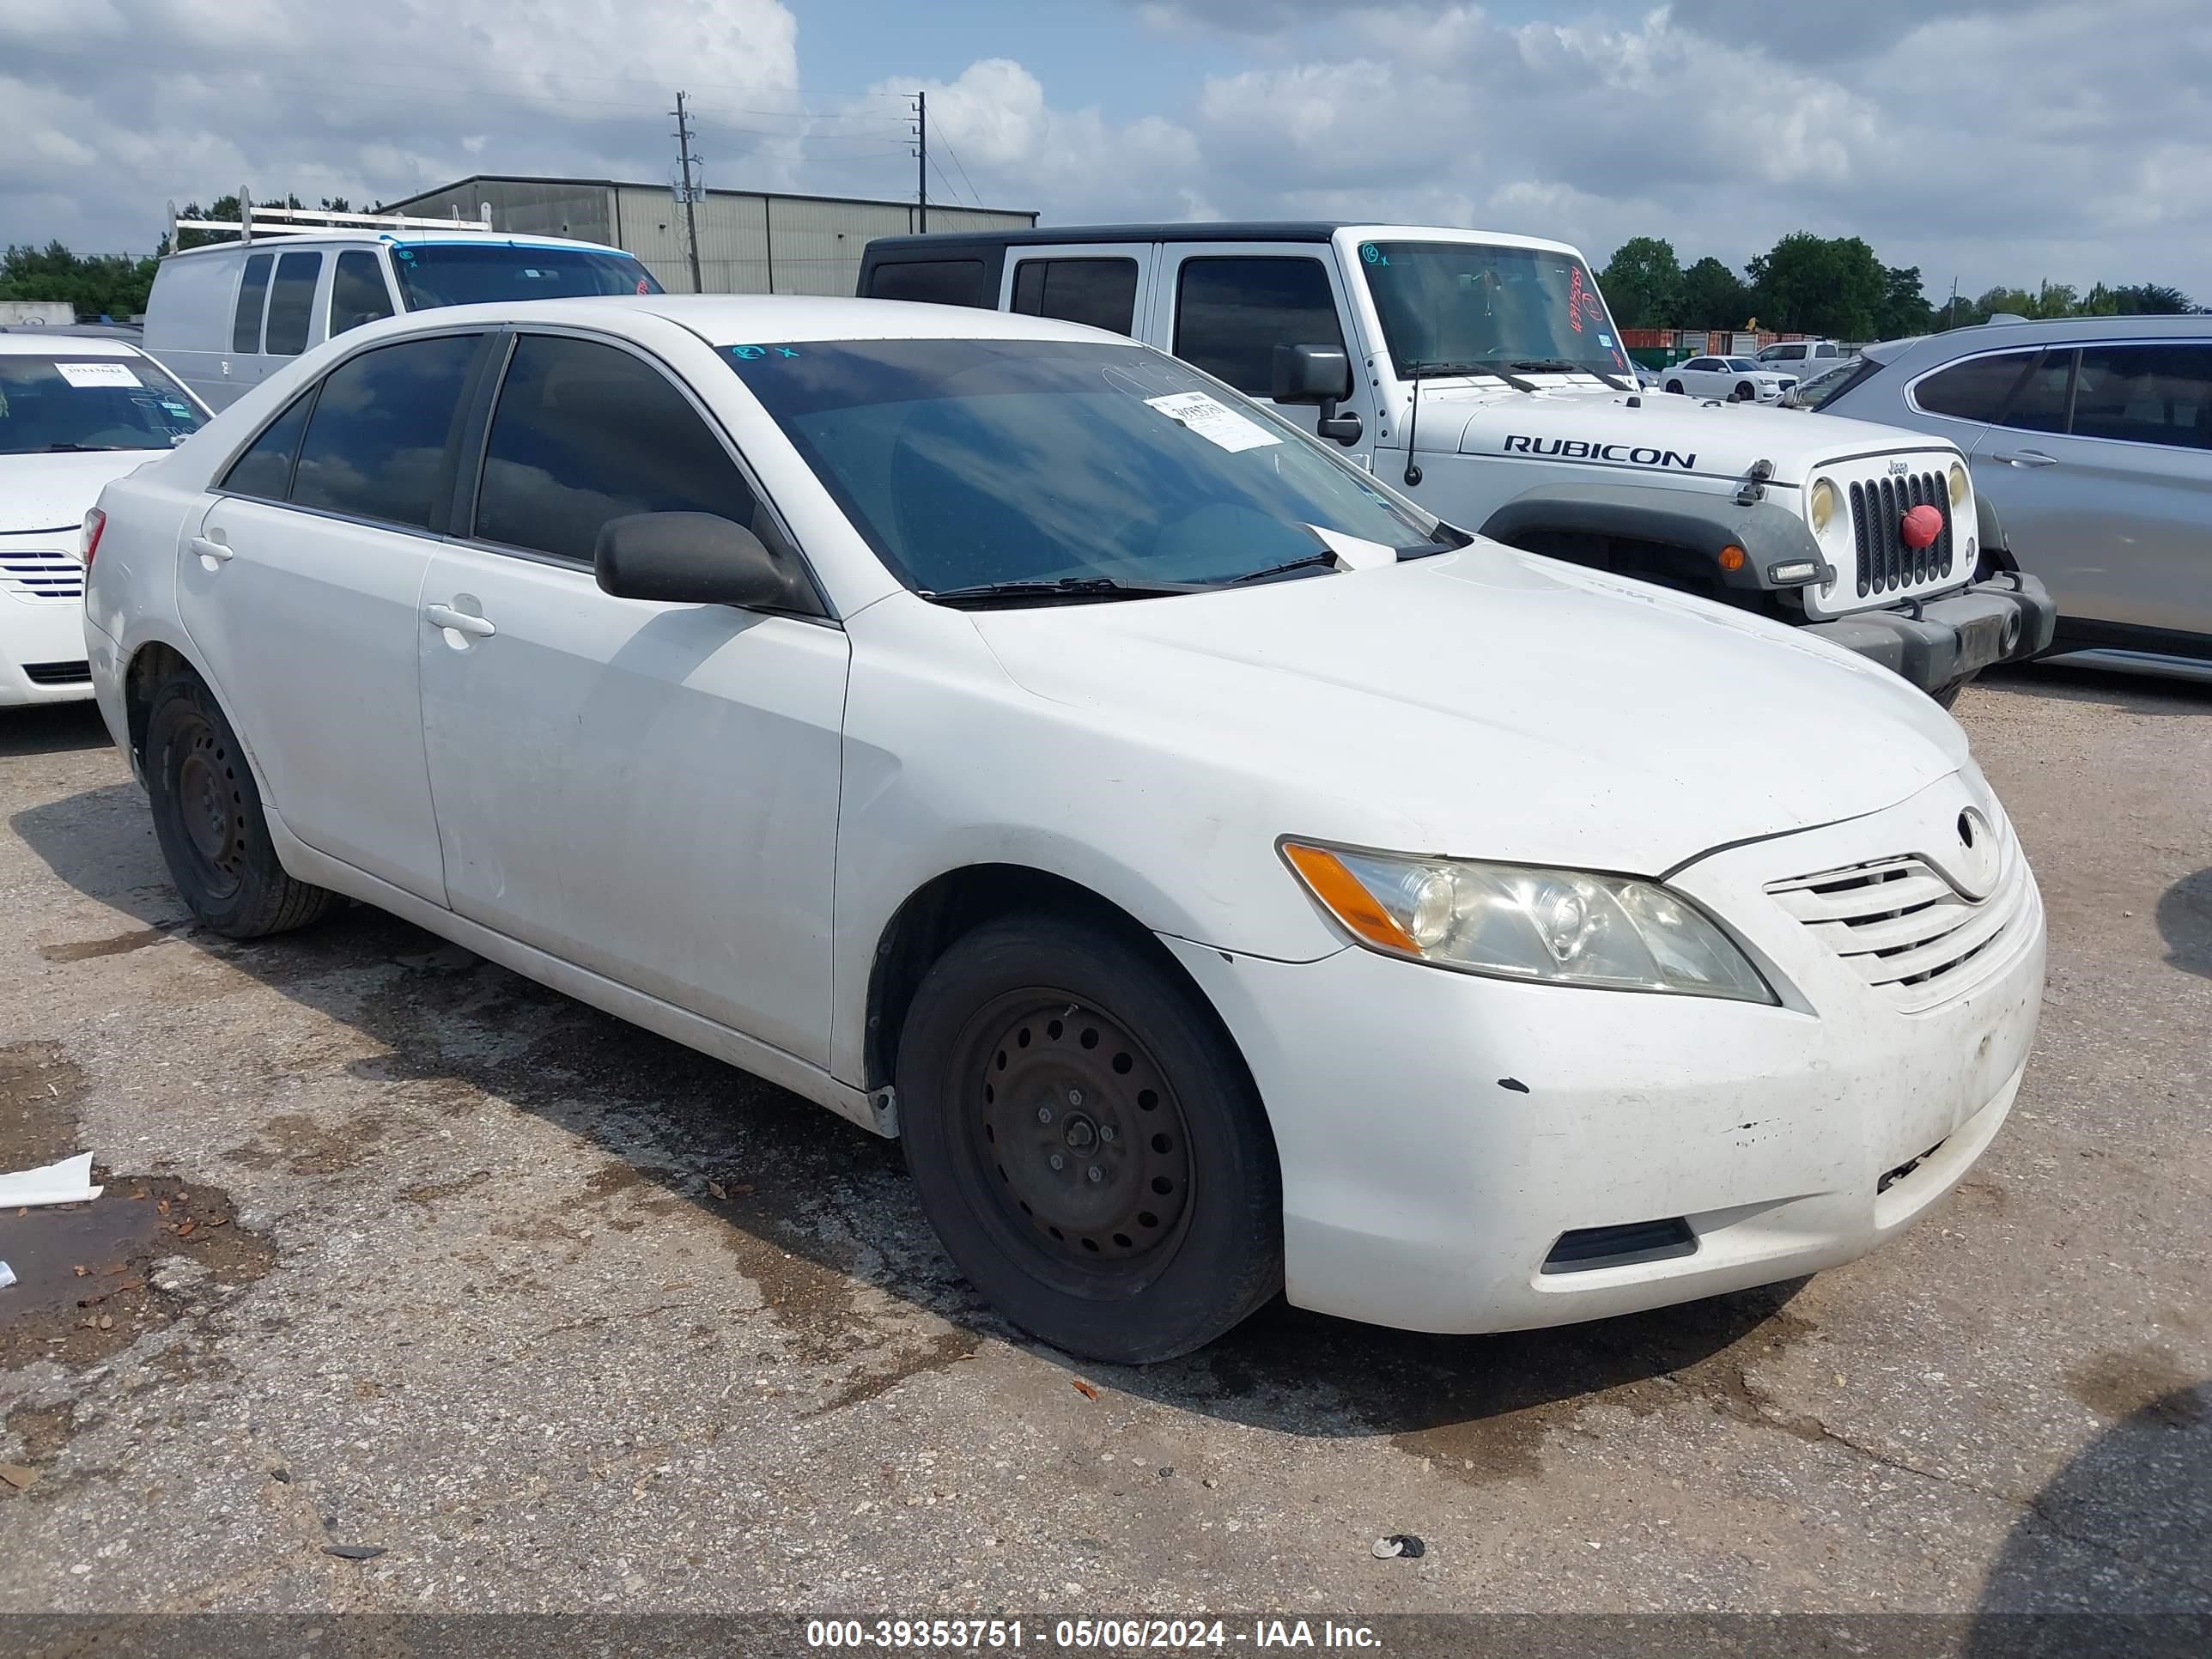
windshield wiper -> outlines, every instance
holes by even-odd
[[[1305,568],[1326,565],[1334,567],[1338,562],[1338,556],[1332,550],[1325,550],[1279,564],[1221,580],[1218,585],[1232,586],[1253,582]]]
[[[94,453],[122,451],[133,447],[111,444],[82,444],[73,442],[56,442],[43,446],[38,453]]]
[[[1204,591],[1204,585],[1148,582],[1126,583],[1109,577],[1065,577],[1055,580],[1012,580],[970,585],[944,590],[921,590],[921,597],[937,603],[959,606],[1040,600],[1048,601],[1138,599],[1176,595]]]
[[[1606,370],[1561,359],[1516,359],[1510,367],[1524,372],[1589,374],[1617,390],[1629,390],[1626,386]]]
[[[1495,362],[1418,362],[1406,366],[1402,373],[1407,380],[1449,375],[1478,374],[1495,376],[1518,391],[1534,393],[1537,389],[1534,384],[1516,375],[1505,366]]]

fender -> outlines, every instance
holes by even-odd
[[[1975,499],[1980,546],[1980,558],[1988,572],[2019,572],[2021,568],[2016,557],[2011,551],[2001,515],[1995,505],[1984,493],[1977,489]]]
[[[1796,590],[1803,583],[1775,584],[1765,573],[1777,563],[1809,560],[1825,571],[1828,566],[1808,526],[1792,513],[1769,501],[1740,506],[1731,497],[1647,485],[1593,483],[1536,487],[1504,503],[1481,526],[1480,533],[1492,539],[1541,552],[1522,538],[1551,533],[1592,535],[1683,549],[1692,556],[1700,571],[1728,588],[1755,591]],[[1731,572],[1722,566],[1719,555],[1733,544],[1747,555],[1741,568]]]

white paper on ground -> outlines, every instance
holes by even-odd
[[[125,363],[117,362],[57,362],[54,367],[70,386],[79,388],[107,387],[111,386],[137,387],[143,384]]]
[[[1144,399],[1146,403],[1199,435],[1231,453],[1280,443],[1280,438],[1203,392],[1187,392]]]
[[[1356,570],[1392,564],[1397,562],[1396,550],[1393,547],[1316,525],[1307,525],[1336,556],[1340,568]]]
[[[0,1261],[0,1290],[14,1285],[16,1281],[15,1275],[5,1261]]]
[[[0,1175],[0,1209],[88,1201],[99,1196],[104,1188],[89,1183],[92,1153],[84,1152],[48,1165]]]

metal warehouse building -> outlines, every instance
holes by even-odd
[[[848,296],[854,293],[862,249],[872,237],[916,231],[917,207],[910,202],[708,189],[696,204],[702,285],[706,291]],[[605,180],[477,175],[384,206],[382,211],[413,216],[478,217],[488,204],[490,221],[498,230],[564,235],[617,246],[635,254],[670,292],[692,291],[683,205],[668,185]],[[951,207],[932,203],[927,225],[931,232],[1018,228],[1036,225],[1036,212]]]

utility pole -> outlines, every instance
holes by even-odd
[[[1958,278],[1955,275],[1950,297],[1947,303],[1945,329],[1948,330],[1954,325],[1955,308],[1958,292]]]
[[[699,191],[694,180],[690,131],[685,106],[686,94],[680,89],[676,95],[676,109],[671,112],[678,124],[674,135],[678,140],[682,181],[678,192],[685,210],[690,268],[695,293],[703,292],[696,218],[696,204]]]
[[[927,134],[926,91],[915,94],[916,114],[916,147],[918,184],[918,233],[927,232]]]

